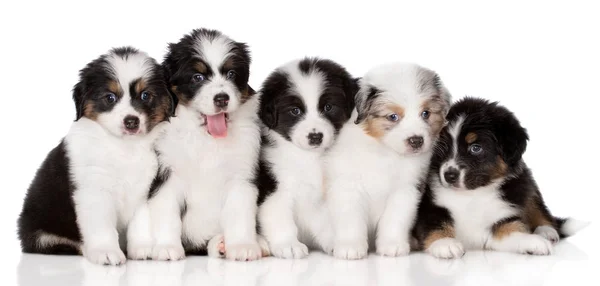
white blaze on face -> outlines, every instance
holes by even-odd
[[[464,120],[464,116],[459,116],[455,122],[451,125],[450,125],[448,130],[450,135],[452,139],[452,148],[451,155],[449,160],[442,164],[439,175],[441,180],[444,187],[450,187],[450,183],[449,185],[444,178],[444,174],[448,169],[453,168],[459,170],[458,187],[460,188],[464,188],[464,171],[459,168],[456,158],[458,155],[458,138],[460,134]]]
[[[132,54],[128,54],[125,59],[117,55],[110,55],[107,59],[109,64],[109,68],[116,78],[122,92],[122,96],[109,112],[103,112],[98,115],[97,121],[113,134],[119,136],[126,134],[125,130],[124,121],[125,117],[130,116],[138,117],[140,121],[138,134],[144,134],[147,132],[146,127],[146,123],[148,119],[147,115],[135,110],[131,103],[131,98],[140,95],[130,93],[130,84],[139,78],[146,79],[152,68],[152,64],[149,57],[142,52]]]

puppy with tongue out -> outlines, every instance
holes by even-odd
[[[170,91],[179,99],[176,111],[166,132],[157,145],[161,169],[155,179],[149,201],[152,229],[155,239],[152,254],[154,260],[177,260],[191,254],[207,254],[237,260],[257,260],[261,255],[256,235],[257,189],[252,183],[260,147],[260,129],[258,125],[258,97],[248,84],[250,57],[247,45],[233,40],[216,30],[198,29],[183,37],[178,43],[170,44],[163,65]]]

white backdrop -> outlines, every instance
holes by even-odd
[[[61,1],[22,1],[0,4],[0,75],[2,106],[0,114],[1,152],[0,243],[5,261],[17,262],[20,254],[16,237],[16,221],[24,194],[36,170],[50,149],[55,146],[68,129],[75,115],[71,92],[79,71],[86,63],[115,46],[132,45],[161,60],[168,42],[174,42],[194,28],[204,27],[218,29],[235,39],[249,44],[253,59],[250,82],[256,90],[270,71],[289,60],[305,56],[319,56],[332,59],[346,66],[353,75],[360,76],[375,64],[391,61],[415,62],[438,71],[456,100],[468,94],[499,101],[515,112],[529,132],[531,138],[525,159],[533,171],[548,205],[555,214],[594,220],[598,218],[599,167],[600,153],[597,148],[599,136],[598,119],[599,110],[600,20],[595,1],[503,1],[498,4],[487,4],[482,1],[420,1],[416,4],[373,1],[311,1],[259,3],[255,1],[162,1],[153,5],[146,1],[103,1],[92,4],[87,1],[68,3]],[[14,270],[8,270],[8,282],[14,282]],[[594,234],[590,231],[582,239],[592,241]]]

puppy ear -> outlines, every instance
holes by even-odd
[[[355,119],[355,124],[359,124],[365,120],[369,114],[374,100],[379,96],[380,91],[373,86],[361,86],[356,94],[355,99],[356,107],[358,115],[356,121]]]
[[[501,108],[500,111],[502,120],[495,122],[495,133],[496,137],[499,142],[503,159],[510,166],[514,165],[521,161],[523,155],[526,150],[527,142],[529,139],[527,130],[521,126],[518,120],[511,112],[504,108]]]
[[[274,101],[272,100],[267,100],[263,101],[264,97],[261,96],[260,103],[259,117],[264,124],[270,129],[274,128],[277,124],[278,116],[274,105]]]
[[[355,78],[357,79],[351,79],[347,80],[344,84],[344,91],[346,98],[346,112],[349,116],[353,113],[352,112],[356,105],[355,104],[355,98],[359,88],[358,82],[360,78]]]
[[[83,84],[80,80],[74,87],[73,90],[73,94],[72,96],[75,104],[76,112],[76,117],[75,121],[79,120],[83,115],[84,109],[84,91]]]

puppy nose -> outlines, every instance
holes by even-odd
[[[136,116],[129,115],[124,118],[124,124],[127,130],[136,130],[139,126],[140,121],[138,117]]]
[[[424,140],[425,139],[421,136],[414,136],[409,138],[408,137],[408,142],[411,147],[415,149],[422,147]]]
[[[459,175],[459,171],[457,169],[453,168],[449,168],[448,170],[444,172],[444,178],[446,182],[450,184],[454,184],[458,179]]]
[[[309,140],[309,145],[317,146],[321,144],[323,140],[323,133],[319,132],[313,132],[309,133],[308,136],[307,136]]]
[[[214,98],[214,102],[215,106],[222,108],[224,108],[228,106],[229,99],[230,99],[228,94],[224,93],[218,93]]]

